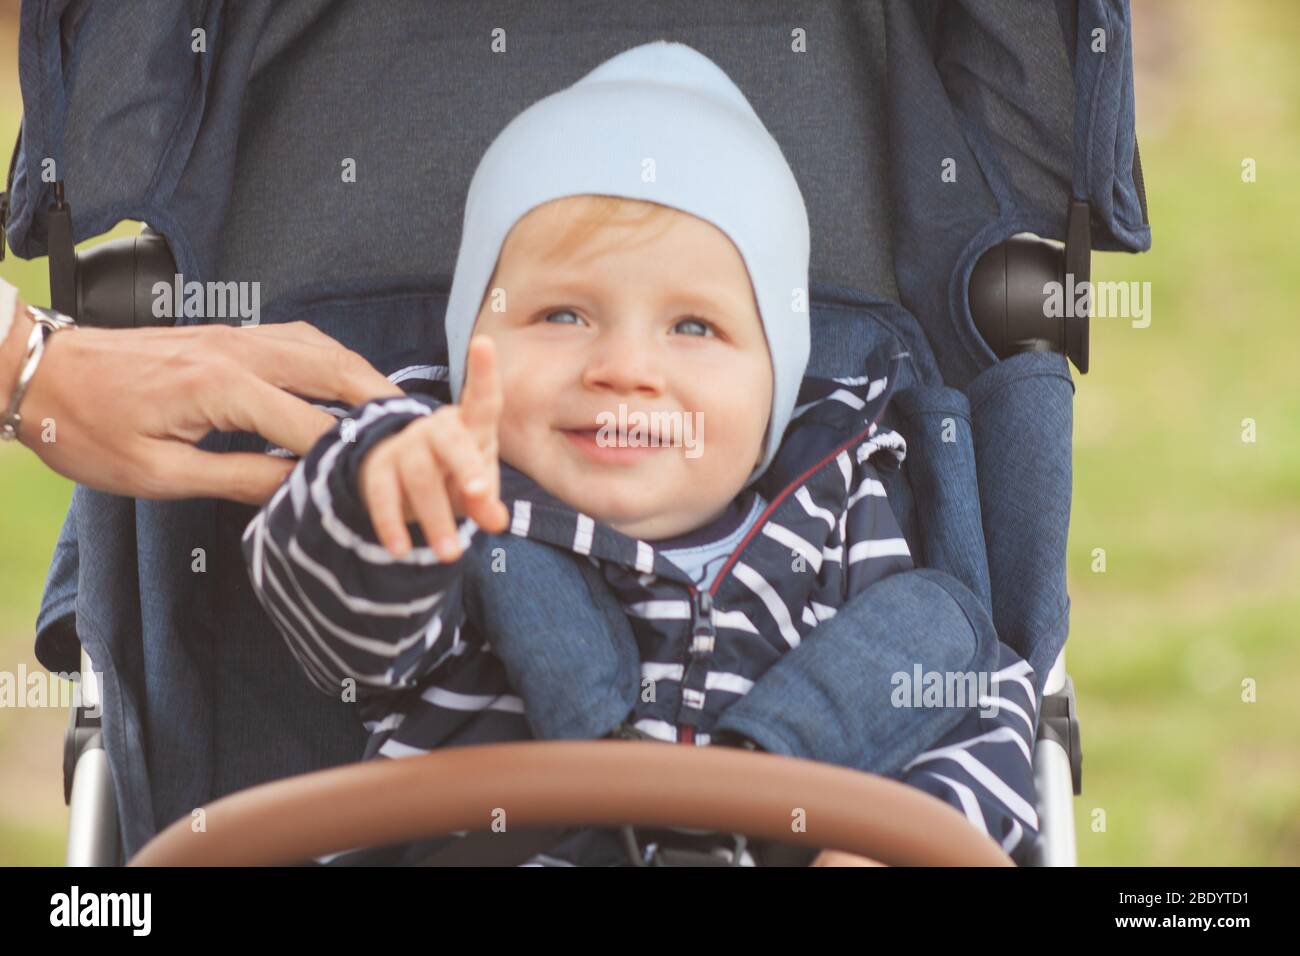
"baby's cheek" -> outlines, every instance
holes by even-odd
[[[766,405],[759,405],[760,397],[751,393],[746,400],[732,408],[732,415],[727,422],[725,435],[728,445],[728,452],[740,459],[746,460],[760,453],[770,412],[770,398]]]
[[[503,407],[503,414],[498,426],[498,453],[501,460],[520,470],[526,470],[527,453],[530,445],[529,435],[524,427],[525,423],[514,416],[508,415]]]

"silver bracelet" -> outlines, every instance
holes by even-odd
[[[48,313],[28,304],[26,311],[34,324],[28,339],[25,359],[7,409],[0,421],[0,440],[9,441],[17,439],[22,419],[19,410],[22,401],[43,355],[47,341],[55,332],[67,328],[76,328],[75,322],[68,316],[55,312]]]

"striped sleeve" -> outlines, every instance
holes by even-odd
[[[855,470],[847,468],[849,451],[842,454],[848,496],[845,509],[842,513],[841,538],[844,546],[843,567],[845,577],[846,597],[850,598],[880,580],[896,572],[910,570],[914,565],[909,546],[888,500],[880,471],[872,461],[864,459],[864,449],[859,449],[859,464]],[[877,433],[869,444],[891,441],[895,433]]]
[[[1032,667],[1007,646],[999,643],[999,658],[993,673],[986,675],[979,708],[971,708],[949,732],[905,766],[898,776],[904,782],[925,791],[957,808],[975,827],[993,838],[1017,862],[1023,862],[1039,833],[1032,759],[1037,704]],[[892,453],[902,437],[880,430],[858,452],[860,484],[849,492],[845,566],[849,599],[879,580],[915,564],[888,500],[875,463],[875,455]]]
[[[958,809],[971,824],[997,842],[1016,862],[1024,864],[1039,834],[1032,752],[1038,718],[1033,668],[1003,643],[999,651],[998,670],[993,673],[979,696],[980,709],[973,709],[942,739],[916,757],[895,776],[903,782],[927,792]]]
[[[438,406],[432,398],[410,395],[371,401],[359,407],[316,444],[245,530],[242,545],[255,593],[313,684],[330,696],[344,692],[348,680],[355,682],[355,699],[364,706],[410,688],[461,649],[461,563],[442,563],[413,524],[411,551],[395,559],[376,537],[357,487],[358,464],[373,445]],[[477,525],[465,518],[458,527],[462,554],[474,540]]]

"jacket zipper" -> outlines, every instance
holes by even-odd
[[[791,492],[800,487],[815,473],[845,450],[860,443],[878,422],[892,394],[896,381],[896,369],[891,365],[888,387],[878,413],[861,431],[839,445],[785,486],[765,508],[753,526],[736,547],[707,590],[701,590],[689,584],[692,607],[692,642],[684,667],[689,668],[690,658],[701,640],[706,640],[710,654],[717,634],[713,620],[713,598],[743,551],[771,514]],[[678,723],[677,743],[694,743],[694,727]]]
[[[691,585],[692,621],[692,638],[684,666],[683,683],[692,659],[698,653],[712,654],[716,637],[716,631],[713,619],[713,593],[709,590],[701,590]],[[694,727],[679,722],[677,742],[689,744],[694,743]],[[679,701],[679,708],[683,705]]]
[[[747,545],[762,528],[768,517],[794,489],[799,488],[812,475],[847,448],[856,444],[871,431],[871,424],[865,429],[834,449],[817,463],[788,484],[763,510],[753,528],[743,537],[705,592],[690,584],[690,647],[686,653],[682,678],[683,684],[695,653],[702,645],[698,642],[705,638],[710,654],[718,632],[714,626],[714,597]],[[693,744],[695,740],[695,728],[679,721],[677,725],[677,744]]]

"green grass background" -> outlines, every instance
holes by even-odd
[[[1152,283],[1152,322],[1145,330],[1115,319],[1093,321],[1092,372],[1077,380],[1075,481],[1068,570],[1074,613],[1067,661],[1078,691],[1085,753],[1085,786],[1075,808],[1082,864],[1300,864],[1300,446],[1300,274],[1296,227],[1300,220],[1300,4],[1270,0],[1136,0],[1134,14],[1138,123],[1154,238],[1153,251],[1141,256],[1095,254],[1095,278]],[[32,629],[44,573],[72,487],[22,449],[0,448],[0,669],[33,668]],[[0,864],[61,862],[66,821],[60,786],[62,710],[0,711]],[[0,159],[5,165],[18,119],[15,2],[0,2]],[[0,272],[35,302],[48,302],[44,261],[25,263],[10,256]],[[1244,158],[1257,161],[1257,183],[1241,182]],[[1240,699],[1244,679],[1257,682],[1257,703]],[[1245,418],[1256,420],[1257,442],[1240,439]],[[1106,550],[1106,572],[1091,570],[1096,548]]]

